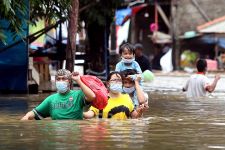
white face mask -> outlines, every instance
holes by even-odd
[[[112,92],[114,93],[118,93],[122,92],[122,83],[111,83],[109,87]]]
[[[131,63],[136,59],[134,58],[130,59],[126,59],[122,57],[122,62],[125,63]]]
[[[69,82],[63,81],[57,81],[56,84],[57,91],[62,94],[65,93],[69,90]]]
[[[132,87],[128,87],[130,88],[124,87],[123,86],[123,90],[124,92],[129,94],[135,91],[135,87],[134,86]]]

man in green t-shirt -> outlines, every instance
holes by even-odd
[[[30,111],[20,120],[32,120],[34,119],[39,120],[43,118],[50,117],[54,120],[59,119],[83,119],[83,107],[88,104],[95,99],[95,95],[93,91],[89,88],[82,82],[78,73],[74,72],[71,75],[71,72],[65,69],[60,69],[59,71],[58,69],[55,79],[56,79],[56,83],[57,93],[53,94],[49,96],[39,105],[31,111]],[[72,79],[74,81],[80,86],[81,90],[79,90],[75,91],[70,89],[72,83]]]

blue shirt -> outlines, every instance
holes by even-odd
[[[116,69],[114,70],[120,72],[125,70],[128,69],[136,69],[138,74],[141,74],[142,72],[142,71],[139,65],[136,61],[133,61],[130,65],[126,65],[121,61],[116,64]]]

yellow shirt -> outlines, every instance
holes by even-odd
[[[119,97],[115,98],[110,98],[108,99],[108,103],[106,107],[103,110],[102,114],[101,115],[101,110],[98,109],[92,106],[90,108],[95,114],[95,116],[99,116],[99,117],[102,116],[102,118],[106,118],[121,119],[126,119],[130,117],[131,112],[133,112],[134,108],[134,106],[130,97],[128,94],[121,94]],[[100,115],[99,115],[99,111],[100,111]]]

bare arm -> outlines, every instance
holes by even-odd
[[[136,74],[135,77],[134,84],[135,82],[135,89],[137,94],[137,98],[140,105],[144,103],[145,103],[145,97],[144,92],[141,87],[140,84],[141,79],[141,75],[140,74]],[[128,77],[132,79],[132,77],[130,76]]]
[[[77,82],[77,83],[80,87],[84,93],[86,97],[86,100],[90,102],[94,100],[95,99],[95,95],[93,91],[82,82],[78,73],[77,72],[73,72],[72,75],[72,79]]]
[[[35,115],[33,111],[29,111],[25,116],[20,119],[23,120],[33,120],[35,117]]]
[[[142,116],[144,109],[144,105],[140,105],[138,108],[131,113],[131,118],[140,118]]]
[[[214,91],[218,81],[220,79],[220,75],[216,75],[213,82],[211,82],[213,83],[207,86],[206,87],[205,89],[207,90],[205,91],[212,92]]]
[[[139,102],[139,104],[141,104],[145,103],[145,98],[144,93],[141,87],[142,86],[140,86],[138,81],[135,81],[135,85],[137,96],[137,98]]]

